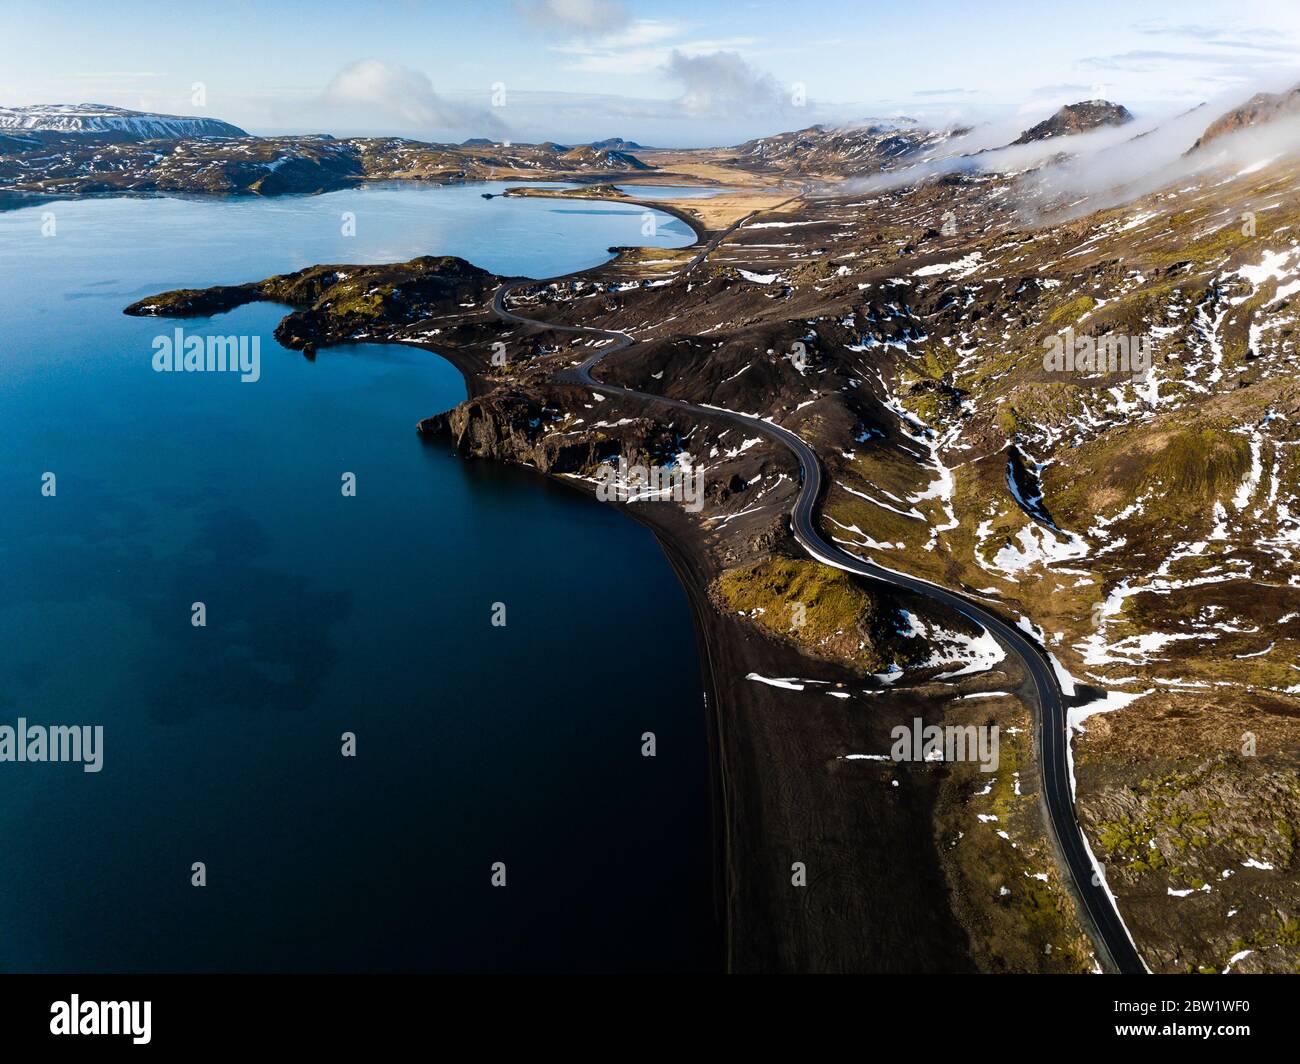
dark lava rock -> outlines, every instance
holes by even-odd
[[[1120,126],[1132,121],[1134,116],[1123,106],[1104,100],[1091,100],[1064,106],[1049,118],[1026,131],[1013,143],[1019,145],[1085,132],[1104,126]]]

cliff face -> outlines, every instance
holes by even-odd
[[[494,393],[467,401],[450,410],[422,420],[416,428],[425,437],[447,436],[460,455],[531,465],[546,473],[577,473],[600,460],[601,448],[589,434],[563,438],[538,432],[545,412],[535,396],[512,390]]]
[[[1258,93],[1241,107],[1226,113],[1209,125],[1193,147],[1194,151],[1221,137],[1240,130],[1284,117],[1300,115],[1300,84],[1281,94]]]
[[[620,418],[617,424],[598,422],[587,430],[579,427],[583,421],[568,415],[561,417],[549,400],[563,401],[559,395],[540,399],[536,391],[502,389],[469,400],[448,411],[424,419],[416,426],[422,437],[449,437],[458,454],[531,466],[547,474],[590,475],[604,462],[617,462],[621,455],[631,464],[663,461],[673,450],[676,441],[669,431],[646,418]],[[579,390],[564,405],[572,409]]]

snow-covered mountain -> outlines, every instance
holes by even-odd
[[[839,127],[817,125],[804,129],[751,140],[736,146],[737,155],[748,165],[763,170],[842,177],[867,175],[924,161],[932,150],[941,149],[950,139],[968,130],[931,130],[920,127],[914,120],[899,116],[892,119],[867,121]]]
[[[138,139],[229,137],[243,137],[248,135],[242,129],[217,119],[186,116],[178,116],[136,111],[100,104],[52,104],[9,108],[0,106],[0,129],[17,129],[74,133],[117,134]]]

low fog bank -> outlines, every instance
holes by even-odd
[[[1016,175],[1015,196],[1028,220],[1047,214],[1073,216],[1130,202],[1153,192],[1212,171],[1234,172],[1300,153],[1300,116],[1286,117],[1224,135],[1193,151],[1194,145],[1213,121],[1240,107],[1257,92],[1284,92],[1300,78],[1298,74],[1280,84],[1246,86],[1186,110],[1139,115],[1130,123],[1019,145],[1011,144],[1030,124],[1021,116],[1009,116],[980,123],[922,155],[913,165],[843,182],[824,192],[825,196],[870,194],[910,186],[953,173]]]
[[[1148,136],[1087,157],[1072,158],[1034,172],[1018,183],[1017,191],[1027,209],[1038,215],[1048,211],[1072,216],[1128,203],[1160,190],[1199,180],[1209,173],[1224,173],[1229,177],[1264,166],[1280,158],[1300,155],[1300,116],[1285,117],[1218,137],[1208,144],[1192,151],[1192,146],[1217,115],[1202,108],[1152,132]]]

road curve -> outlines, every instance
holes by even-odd
[[[580,326],[557,325],[508,311],[504,301],[513,290],[568,279],[564,277],[510,282],[497,289],[493,302],[495,315],[508,322],[597,337],[611,341],[578,365],[558,373],[555,379],[712,419],[729,421],[784,446],[795,455],[800,467],[800,490],[789,517],[793,535],[812,557],[824,563],[937,601],[987,629],[1003,649],[1021,661],[1033,684],[1039,708],[1036,732],[1042,799],[1053,844],[1068,871],[1086,925],[1104,967],[1113,972],[1141,975],[1147,971],[1104,883],[1100,882],[1075,814],[1070,775],[1066,713],[1061,686],[1045,651],[1020,630],[968,597],[935,584],[864,561],[823,538],[816,525],[815,514],[822,489],[822,469],[814,449],[793,432],[773,422],[739,413],[602,383],[591,372],[603,358],[636,342],[629,333]],[[712,250],[759,211],[746,215],[704,243],[682,272],[690,273]]]

